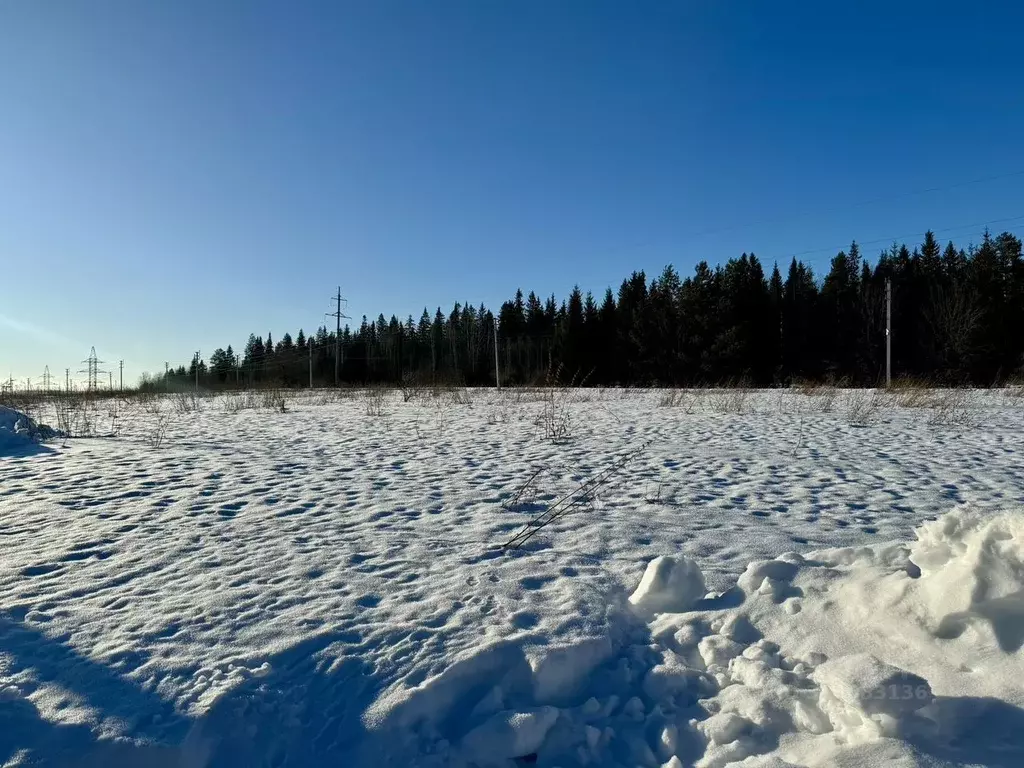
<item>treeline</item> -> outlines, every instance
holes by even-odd
[[[574,377],[590,385],[694,385],[743,381],[755,386],[786,384],[795,380],[833,380],[872,386],[885,378],[886,279],[892,282],[892,374],[944,382],[989,385],[1024,371],[1024,268],[1021,240],[1007,232],[993,238],[987,231],[979,245],[959,248],[951,242],[943,248],[930,231],[918,248],[895,243],[871,266],[855,244],[833,257],[829,271],[820,280],[804,262],[793,259],[783,274],[776,264],[769,274],[756,256],[745,254],[713,268],[702,260],[685,280],[669,265],[654,280],[638,271],[598,299],[575,288],[565,300],[519,292],[499,309],[497,343],[503,383],[525,384],[544,380],[558,366],[565,384]],[[424,311],[419,321],[363,317],[358,329],[344,328],[340,339],[339,381],[346,384],[446,381],[474,385],[494,384],[495,316],[487,307],[456,304],[450,313]],[[322,326],[312,336],[284,334],[278,341],[253,334],[239,354],[230,347],[170,373],[166,385],[191,384],[197,375],[203,387],[249,386],[264,383],[299,386],[321,386],[335,382],[335,334]]]

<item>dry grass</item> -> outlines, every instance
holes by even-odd
[[[170,396],[172,405],[175,411],[180,414],[184,414],[198,412],[202,410],[202,398],[197,391],[184,391],[175,393]]]
[[[87,438],[96,436],[97,430],[98,415],[94,400],[85,395],[74,393],[60,393],[52,400],[57,430],[66,438]]]
[[[678,408],[684,411],[687,415],[691,415],[697,411],[703,408],[705,397],[705,390],[698,390],[675,389],[664,391],[659,400],[658,405],[661,407],[672,408]]]
[[[837,402],[840,391],[838,387],[831,385],[826,385],[819,388],[815,396],[815,403],[817,410],[823,413],[829,413],[833,411]]]
[[[1008,384],[1002,388],[1002,395],[1015,404],[1024,403],[1024,383],[1015,382]]]
[[[851,426],[864,427],[876,421],[884,404],[883,396],[877,390],[851,390],[846,392],[843,403],[844,417]]]
[[[688,401],[686,390],[680,390],[674,389],[664,391],[661,396],[658,403],[659,407],[668,407],[675,408],[685,406]]]
[[[352,397],[354,393],[352,389],[346,389],[332,388],[330,389],[322,389],[310,391],[306,397],[306,401],[309,405],[318,406],[325,406],[339,403]]]
[[[811,400],[810,410],[827,414],[833,412],[838,404],[841,391],[847,388],[849,384],[847,380],[830,378],[822,382],[798,380],[791,385],[791,390]]]
[[[708,396],[708,401],[713,411],[718,413],[741,415],[750,411],[750,391],[745,385],[741,384],[736,386],[728,386],[711,390]]]
[[[224,408],[227,412],[236,413],[245,410],[273,410],[283,413],[287,412],[287,405],[288,395],[287,390],[276,388],[268,388],[257,390],[249,390],[223,396],[222,400]]]
[[[452,387],[447,393],[447,401],[453,405],[472,405],[473,399],[471,392],[467,387]]]
[[[506,424],[524,418],[523,395],[523,390],[517,389],[505,389],[498,393],[496,398],[490,403],[491,407],[488,417],[489,424]]]
[[[934,393],[931,406],[932,410],[928,420],[929,425],[947,427],[964,427],[971,426],[975,421],[973,397],[970,390],[962,389],[949,389],[940,391]]]

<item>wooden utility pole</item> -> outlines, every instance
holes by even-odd
[[[199,367],[201,351],[197,351],[195,355],[195,390],[198,394],[199,386]]]
[[[120,375],[120,379],[119,388],[122,393],[123,391],[123,375],[124,361],[120,359],[119,363]]]
[[[501,388],[499,361],[498,330],[497,318],[495,316],[493,325],[494,331],[494,343],[495,365],[496,388],[499,392]]]
[[[335,386],[338,387],[340,379],[340,332],[341,308],[341,302],[340,285],[338,288],[337,300],[336,323],[335,375]]]
[[[309,388],[312,389],[313,387],[313,343],[311,338],[307,343],[309,355]]]
[[[886,386],[888,389],[891,385],[891,320],[892,298],[891,280],[887,277],[886,282]]]

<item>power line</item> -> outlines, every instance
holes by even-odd
[[[673,234],[677,241],[689,238],[697,238],[709,235],[740,230],[756,225],[798,220],[814,215],[863,207],[879,203],[1000,180],[1024,176],[1024,169],[986,176],[872,198],[828,208],[813,210],[804,210],[784,218],[776,217],[753,219],[720,227],[708,228]],[[639,251],[663,244],[664,240],[648,241],[613,247],[604,250],[591,252],[590,257],[599,255],[606,257]],[[832,250],[826,248],[804,252],[810,254]]]
[[[786,217],[788,221],[797,220],[808,216],[863,207],[891,201],[994,181],[1024,176],[1024,169],[962,181],[867,199],[852,203],[812,211],[804,210]],[[697,237],[738,230],[753,225],[779,222],[778,217],[750,220],[746,222],[681,234],[679,238]]]
[[[987,228],[992,225],[1024,220],[1024,215],[1010,217],[972,224],[968,224],[940,229],[932,230],[933,234],[941,234],[959,230]],[[865,241],[856,241],[859,246],[866,245],[888,244],[898,241],[920,236],[920,233],[913,233]],[[846,245],[807,250],[788,254],[792,258],[826,252],[837,251],[847,247]]]

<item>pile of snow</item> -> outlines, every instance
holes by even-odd
[[[756,768],[860,766],[1023,765],[1024,757],[1024,513],[987,514],[964,507],[920,527],[912,544],[833,549],[751,563],[731,590],[704,596],[704,579],[694,561],[679,555],[652,560],[626,611],[635,617],[631,638],[600,659],[587,649],[560,648],[562,687],[552,685],[544,664],[495,663],[493,652],[473,670],[464,663],[458,674],[484,693],[459,700],[440,677],[422,686],[421,701],[393,723],[420,735],[418,766],[627,766],[719,768],[734,765]]]
[[[55,431],[44,425],[39,425],[24,413],[6,406],[0,406],[0,450],[9,449],[16,449],[38,440],[51,438],[57,435]]]

